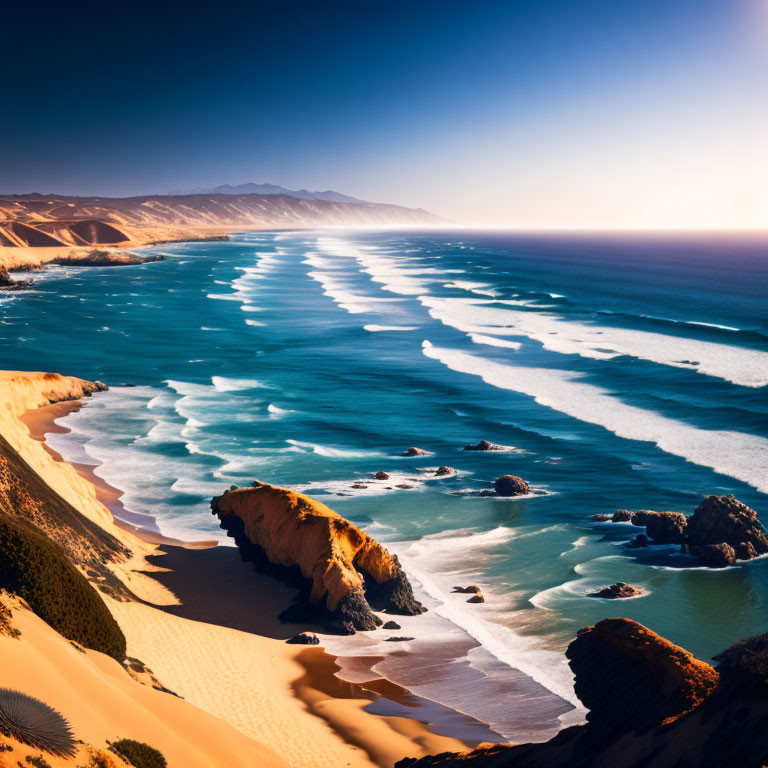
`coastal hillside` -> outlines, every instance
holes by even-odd
[[[0,197],[0,248],[39,248],[140,245],[154,242],[212,237],[234,231],[252,229],[318,227],[434,226],[444,221],[427,211],[391,205],[318,199],[304,199],[282,194],[201,194],[115,198],[31,194]]]
[[[255,574],[232,547],[210,548],[202,541],[192,549],[160,547],[119,526],[105,505],[104,489],[78,465],[67,464],[40,439],[55,418],[81,405],[80,400],[108,389],[100,383],[52,373],[0,371],[0,676],[0,768],[28,764],[52,768],[195,768],[263,766],[267,768],[324,768],[335,764],[359,768],[390,768],[397,759],[462,748],[463,742],[429,732],[425,727],[401,716],[379,716],[365,711],[375,694],[335,679],[333,658],[322,650],[284,642],[297,628],[282,631],[271,611],[280,587],[272,578]],[[374,573],[376,554],[395,576],[397,565],[374,540],[363,536],[365,564]],[[284,556],[301,559],[302,538],[284,542]],[[354,527],[329,510],[336,526]],[[271,505],[278,514],[281,497]]]

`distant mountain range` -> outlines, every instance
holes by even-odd
[[[299,199],[310,200],[322,200],[334,202],[359,203],[368,202],[332,190],[320,191],[310,191],[306,189],[296,190],[288,189],[278,185],[270,184],[245,183],[235,186],[227,184],[211,188],[198,188],[169,192],[171,196],[220,194],[233,195],[253,194],[268,195],[285,195]]]

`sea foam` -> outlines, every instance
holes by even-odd
[[[564,413],[582,421],[600,426],[623,438],[651,442],[664,451],[748,483],[764,493],[768,493],[768,439],[736,431],[702,429],[623,402],[604,389],[581,381],[584,375],[563,370],[507,365],[456,350],[434,347],[426,340],[422,350],[426,356],[439,361],[453,370],[481,377],[487,383],[495,387],[519,392],[533,397],[537,403]]]

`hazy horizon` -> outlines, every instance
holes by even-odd
[[[171,8],[136,9],[130,18],[96,4],[66,36],[59,33],[68,9],[51,9],[49,21],[34,38],[8,41],[6,71],[18,72],[0,86],[7,104],[17,105],[0,116],[0,137],[7,150],[0,190],[111,197],[166,193],[176,189],[269,182],[293,189],[333,190],[362,199],[425,209],[461,225],[537,230],[761,230],[768,226],[768,199],[763,191],[768,178],[768,83],[762,74],[768,61],[768,4],[763,0],[622,4],[589,0],[579,3],[490,2],[472,9],[459,2],[390,5],[384,9],[343,2],[328,7],[276,8],[230,2],[227,12],[211,18],[193,5],[182,18]],[[8,11],[18,29],[31,22],[29,11],[16,6]]]

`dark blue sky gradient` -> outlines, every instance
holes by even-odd
[[[499,1],[251,3],[244,2],[108,3],[102,1],[69,5],[14,4],[4,12],[7,28],[1,52],[4,76],[0,80],[0,139],[4,147],[0,191],[40,191],[114,195],[164,192],[177,188],[255,181],[334,189],[376,200],[445,208],[443,187],[448,179],[477,195],[484,177],[467,175],[468,166],[513,174],[516,166],[493,162],[569,120],[586,118],[586,129],[603,114],[632,111],[635,99],[646,114],[657,98],[662,129],[661,106],[715,90],[717,99],[730,97],[751,80],[751,49],[744,44],[748,4],[733,0],[577,0]],[[557,150],[579,132],[554,135],[548,150]]]

